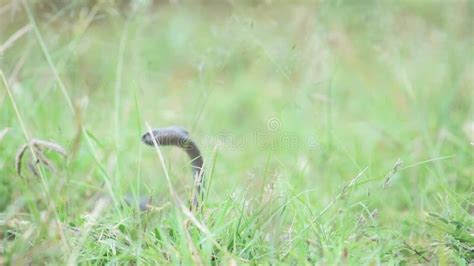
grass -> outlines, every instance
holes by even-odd
[[[5,79],[0,86],[0,264],[231,264],[352,264],[473,264],[473,158],[474,10],[473,1],[402,1],[299,1],[280,3],[265,1],[178,3],[137,1],[135,9],[111,2],[72,1],[68,2],[2,1],[0,7],[0,68]],[[183,152],[175,148],[162,148],[159,154],[139,141],[148,126],[184,125],[204,152],[207,181],[202,211],[190,212],[187,207],[192,191],[189,163]],[[23,167],[23,179],[15,171],[16,150],[32,138],[53,141],[68,151],[67,161],[51,150],[45,156],[54,163],[55,172],[41,166],[37,177]],[[153,194],[157,207],[145,214],[123,203],[126,194]]]

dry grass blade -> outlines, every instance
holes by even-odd
[[[14,7],[11,6],[14,4],[10,3],[8,3],[0,7],[0,15],[7,12]]]
[[[26,48],[24,48],[24,50],[21,56],[18,60],[10,74],[10,78],[9,76],[7,83],[9,84],[12,84],[19,81],[19,76],[23,67],[25,64],[26,60],[30,54],[31,51],[33,46],[31,43],[28,43]]]
[[[39,177],[40,177],[40,174],[38,170],[36,165],[37,165],[39,161],[30,161],[28,164],[28,169],[32,172],[34,176]]]
[[[20,38],[27,33],[32,29],[32,26],[29,24],[16,31],[7,41],[0,46],[0,54],[2,54],[9,48]]]
[[[203,198],[200,198],[200,192],[198,189],[203,183],[203,171],[199,171],[199,172],[194,180],[192,196],[193,203],[191,205],[191,209],[194,211],[198,211],[201,209],[202,211],[202,205],[198,204],[200,203],[198,202],[203,200]]]
[[[8,132],[9,132],[10,128],[6,128],[0,131],[0,143],[4,137],[5,137]]]
[[[383,185],[384,190],[386,188],[390,185],[392,177],[399,171],[401,166],[404,163],[399,159],[398,159],[391,171],[386,175],[384,184]]]
[[[33,139],[28,143],[23,145],[18,149],[15,160],[15,167],[17,172],[20,177],[24,177],[21,174],[22,164],[23,158],[28,147],[31,146],[31,151],[34,152],[33,158],[31,160],[28,164],[29,169],[35,176],[39,176],[38,171],[35,166],[40,163],[47,167],[51,171],[55,171],[55,168],[51,162],[44,156],[43,149],[51,150],[61,155],[62,157],[67,158],[67,153],[64,148],[57,144],[53,142],[41,140]]]
[[[28,148],[28,144],[23,144],[18,150],[16,154],[15,161],[15,167],[17,172],[20,177],[22,177],[21,173],[22,159],[27,148]]]
[[[58,153],[64,157],[65,158],[67,157],[67,153],[66,153],[65,149],[56,143],[48,141],[33,139],[31,142],[31,144],[38,148],[42,148],[41,147],[49,149],[54,151]]]
[[[429,259],[425,256],[419,251],[411,246],[405,241],[404,240],[404,244],[406,248],[421,258],[426,262],[429,263],[430,261],[430,259]]]
[[[44,156],[41,149],[37,149],[36,157],[37,156],[36,164],[41,163],[47,167],[47,168],[51,170],[55,170],[52,163]]]

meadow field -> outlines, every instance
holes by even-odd
[[[0,265],[82,264],[181,265],[466,265],[474,263],[474,94],[474,0],[350,0],[240,1],[76,0],[66,1],[0,0]],[[203,153],[205,168],[205,190],[199,209],[188,209],[193,190],[190,159],[177,147],[152,148],[143,144],[140,137],[150,129],[174,125],[184,126]],[[145,213],[124,202],[125,195],[153,195],[153,206]]]

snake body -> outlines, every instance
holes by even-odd
[[[203,165],[203,158],[199,149],[194,141],[190,137],[188,132],[184,128],[177,126],[173,126],[171,127],[154,129],[144,134],[141,139],[143,143],[152,147],[156,145],[161,146],[177,146],[184,150],[188,155],[191,160],[192,172],[194,181],[195,191],[193,199],[193,207],[198,207],[199,203],[199,199],[202,193],[203,179],[204,172]],[[141,210],[147,210],[150,202],[150,198],[140,198],[139,206]],[[128,198],[126,202],[131,202]]]

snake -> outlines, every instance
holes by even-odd
[[[191,138],[187,130],[180,126],[172,126],[170,127],[153,129],[143,134],[141,138],[141,141],[148,146],[155,147],[155,145],[162,146],[175,146],[180,148],[185,151],[191,160],[191,168],[195,189],[194,198],[193,196],[192,206],[197,209],[199,205],[199,201],[202,196],[202,191],[204,180],[204,161],[201,153],[197,145]],[[140,210],[145,211],[149,209],[149,205],[151,197],[139,197],[139,206]],[[129,196],[125,199],[128,204],[133,203],[132,198]]]

